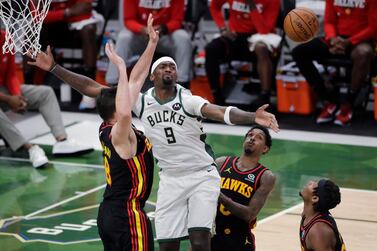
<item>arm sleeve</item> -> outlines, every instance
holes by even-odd
[[[144,25],[138,22],[137,19],[137,11],[138,7],[136,1],[124,0],[124,21],[125,27],[131,31],[136,33],[140,33]]]
[[[376,38],[377,34],[377,15],[376,15],[374,10],[376,10],[377,6],[377,5],[376,1],[371,1],[367,2],[371,5],[368,6],[368,25],[367,27],[356,34],[350,37],[349,39],[353,45],[360,43],[360,42]]]
[[[182,94],[183,106],[186,111],[190,114],[201,117],[203,117],[201,111],[202,106],[205,104],[209,103],[207,100],[199,96],[187,94]]]
[[[216,24],[219,28],[225,27],[225,20],[222,13],[222,7],[226,1],[227,0],[212,0],[211,3],[210,8],[210,12],[213,19]]]
[[[5,84],[8,90],[11,95],[20,95],[21,91],[20,90],[20,85],[21,85],[20,81],[17,76],[16,69],[15,59],[14,55],[10,54],[8,54],[8,67],[5,82]]]
[[[257,8],[251,11],[251,17],[254,24],[256,28],[258,33],[263,34],[265,34],[273,32],[275,27],[276,27],[276,24],[280,9],[280,0],[270,0],[264,6],[263,12],[261,13],[260,14]]]
[[[140,92],[137,100],[132,110],[133,113],[139,118],[140,118],[140,114],[142,107],[142,95]]]
[[[326,0],[325,7],[324,26],[325,37],[326,41],[328,41],[332,38],[333,38],[337,36],[336,28],[337,24],[337,17],[335,9],[334,10],[333,0]]]
[[[172,15],[170,21],[167,22],[168,33],[171,33],[178,29],[180,29],[182,26],[184,15],[184,0],[175,0],[173,1],[172,2],[171,8]]]

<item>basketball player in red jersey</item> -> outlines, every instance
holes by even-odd
[[[345,251],[345,245],[341,235],[338,230],[336,223],[329,210],[335,207],[340,203],[341,199],[339,188],[335,183],[330,180],[322,179],[319,181],[311,181],[299,192],[304,202],[304,206],[300,228],[300,233],[301,251]]]
[[[93,14],[92,0],[52,0],[48,13],[43,23],[40,38],[40,43],[44,51],[48,44],[55,48],[71,48],[77,46],[82,49],[82,65],[80,69],[83,75],[95,80],[96,74],[97,48],[96,36],[97,22],[98,21]],[[80,110],[95,108],[95,99],[84,96],[79,107]],[[34,70],[27,67],[25,69],[25,78],[27,83],[32,83],[34,76]]]
[[[332,122],[341,126],[345,126],[350,124],[352,117],[352,107],[355,99],[370,70],[370,66],[374,56],[374,51],[376,32],[376,16],[375,11],[377,7],[376,1],[372,0],[346,1],[334,0],[326,0],[324,25],[325,37],[316,38],[309,42],[298,46],[292,50],[293,57],[296,62],[298,67],[310,85],[314,87],[318,96],[323,103],[323,108],[316,120],[317,124]],[[325,82],[319,72],[314,65],[313,60],[322,61],[328,58],[351,59],[353,64],[347,100],[340,102],[335,88],[326,88]]]
[[[216,103],[220,105],[224,103],[224,98],[221,91],[220,84],[220,65],[224,60],[228,61],[232,60],[257,61],[257,69],[261,83],[261,91],[259,99],[254,103],[259,106],[270,102],[270,92],[273,81],[272,76],[273,67],[272,58],[276,48],[273,48],[271,41],[258,42],[250,52],[248,38],[254,34],[264,34],[275,33],[275,27],[280,8],[280,0],[212,0],[210,7],[210,11],[213,19],[220,30],[221,36],[211,41],[206,47],[206,55],[205,66],[208,78]],[[229,6],[229,21],[226,23],[222,8],[226,2]]]
[[[216,219],[216,234],[212,239],[211,246],[211,250],[216,251],[225,251],[229,250],[238,251],[251,251],[255,250],[255,239],[251,229],[255,227],[257,215],[264,205],[268,196],[272,190],[274,186],[276,178],[271,171],[259,163],[261,156],[269,151],[272,143],[271,137],[269,131],[265,127],[258,125],[254,125],[246,134],[243,146],[244,150],[243,154],[239,157],[220,157],[215,161],[220,168],[221,184],[221,190]]]
[[[160,39],[156,51],[160,54],[173,57],[177,63],[178,75],[178,80],[180,84],[186,88],[189,88],[189,84],[191,77],[191,69],[192,61],[191,57],[192,51],[192,46],[191,39],[187,32],[182,28],[184,17],[184,0],[156,0],[152,1],[148,0],[124,0],[124,27],[117,36],[116,51],[123,59],[128,60],[133,56],[138,55],[145,46],[147,42],[146,35],[146,23],[148,14],[152,13],[155,23],[155,27],[160,33]],[[117,82],[118,76],[116,69],[113,64],[110,64],[106,76],[107,83],[111,85]]]

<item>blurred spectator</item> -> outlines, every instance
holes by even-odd
[[[4,112],[6,110],[11,109],[15,112],[22,113],[29,109],[38,109],[39,111],[50,128],[52,133],[57,141],[54,145],[52,151],[54,155],[67,155],[85,153],[93,150],[92,148],[80,145],[71,140],[67,140],[67,135],[63,124],[60,109],[55,95],[51,87],[47,86],[22,85],[16,75],[16,67],[14,55],[10,54],[4,54],[0,51],[0,61],[2,64],[0,68],[0,135],[10,147],[13,152],[22,149],[28,150],[30,162],[36,168],[46,165],[48,160],[43,150],[39,146],[30,144],[22,135],[21,133],[8,118]],[[0,38],[0,47],[4,44],[5,38],[5,33],[1,31]]]
[[[212,0],[210,7],[212,17],[219,28],[221,36],[211,41],[206,47],[206,58],[205,65],[207,74],[216,103],[222,105],[224,101],[220,86],[220,64],[226,61],[236,60],[252,61],[257,60],[257,69],[261,83],[261,92],[256,103],[258,105],[270,102],[270,93],[273,80],[273,67],[272,56],[277,47],[280,42],[281,38],[275,34],[275,27],[280,9],[280,0],[242,0],[238,1],[230,0]],[[222,8],[225,3],[229,3],[229,18],[227,25],[222,10]]]
[[[324,25],[325,37],[319,37],[307,43],[297,46],[292,52],[293,57],[297,64],[301,72],[307,80],[309,84],[313,86],[316,91],[317,95],[323,103],[323,108],[316,120],[318,124],[334,121],[335,124],[343,126],[350,124],[352,117],[352,106],[357,95],[369,72],[371,63],[374,57],[375,35],[375,28],[376,18],[373,22],[377,5],[374,0],[346,1],[330,0],[326,0]],[[329,58],[351,59],[353,64],[351,73],[350,88],[347,95],[347,99],[338,104],[338,92],[332,85],[328,87],[321,75],[314,65],[313,60],[320,62]]]
[[[178,73],[179,78],[178,81],[183,86],[188,88],[191,75],[192,57],[192,46],[190,37],[186,31],[181,28],[184,16],[184,0],[157,0],[153,1],[147,0],[120,0],[124,2],[124,29],[119,33],[116,44],[116,51],[121,57],[127,61],[133,56],[141,54],[146,46],[148,41],[146,27],[148,14],[153,13],[154,23],[160,34],[160,39],[157,47],[156,52],[162,54],[172,56],[177,63]],[[115,85],[118,81],[118,73],[116,67],[110,63],[106,78],[107,83]]]
[[[48,44],[56,48],[70,48],[74,45],[76,45],[76,41],[80,41],[82,52],[83,65],[82,68],[82,73],[91,79],[95,79],[97,54],[96,30],[96,26],[98,14],[94,13],[92,7],[93,0],[52,0],[48,13],[43,24],[40,37],[40,41],[43,51]],[[95,108],[95,100],[87,97],[84,97],[80,105],[79,109]],[[29,67],[25,67],[25,83],[33,83],[33,70]]]

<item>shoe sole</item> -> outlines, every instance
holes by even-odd
[[[32,164],[35,169],[39,169],[47,165],[48,164],[48,160],[44,161],[41,161],[35,165]]]
[[[335,120],[334,123],[336,125],[344,127],[350,126],[351,123],[350,122],[345,124],[338,120]]]
[[[317,124],[321,124],[330,122],[335,118],[328,118],[324,119],[326,118],[320,118],[322,119],[317,119],[316,122]]]
[[[59,157],[78,156],[89,153],[94,151],[94,149],[87,149],[85,150],[73,152],[61,153],[53,153],[54,158],[55,157]]]

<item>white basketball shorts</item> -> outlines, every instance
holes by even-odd
[[[156,234],[157,240],[161,242],[166,241],[171,241],[185,239],[191,231],[199,230],[212,231],[216,214],[218,199],[220,191],[220,176],[215,166],[210,166],[202,170],[184,174],[180,174],[162,170],[160,173],[160,179],[157,197],[155,220]]]

